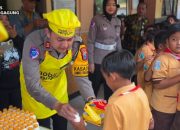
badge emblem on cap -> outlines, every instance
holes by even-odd
[[[38,57],[40,53],[39,54],[39,49],[35,48],[36,47],[31,47],[30,50],[30,56],[32,60],[33,58],[33,60],[37,58]]]

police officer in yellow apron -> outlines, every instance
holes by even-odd
[[[48,22],[49,28],[44,29],[35,31],[27,36],[24,45],[23,53],[22,64],[20,71],[21,76],[20,77],[23,109],[34,112],[37,118],[40,125],[46,127],[50,127],[50,117],[53,121],[53,130],[67,130],[67,120],[72,121],[75,119],[75,114],[77,113],[68,103],[67,85],[67,81],[65,71],[65,67],[72,59],[72,52],[71,50],[75,33],[75,29],[80,26],[80,22],[73,12],[68,9],[59,9],[42,15]]]

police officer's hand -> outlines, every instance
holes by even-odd
[[[76,122],[70,121],[70,122],[72,125],[74,129],[75,130],[87,130],[85,126],[85,123],[83,119],[81,118],[80,122]]]
[[[77,112],[70,104],[66,103],[63,104],[58,102],[54,105],[54,109],[57,111],[58,115],[59,115],[65,118],[70,121],[73,121],[75,118],[75,114],[76,116]]]
[[[88,69],[90,73],[94,73],[95,67],[95,65],[93,64],[89,64],[89,68]]]

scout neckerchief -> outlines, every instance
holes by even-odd
[[[119,95],[119,96],[123,96],[130,93],[135,91],[139,89],[139,86],[135,86],[135,87],[127,91],[120,94]]]
[[[166,48],[164,51],[164,52],[169,53],[174,57],[176,58],[176,60],[180,61],[180,54],[176,54],[172,52],[169,48]]]

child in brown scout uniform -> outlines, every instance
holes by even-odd
[[[144,87],[146,86],[145,84],[144,77],[144,73],[148,68],[148,67],[151,63],[154,58],[155,54],[154,39],[155,35],[154,31],[149,31],[146,37],[146,41],[142,46],[137,52],[135,56],[135,58],[137,66],[137,84],[141,86],[145,91],[148,96],[148,99],[150,99],[150,94],[152,90],[150,87]]]
[[[154,41],[154,45],[156,52],[156,54],[154,58],[151,63],[149,61],[148,63],[150,64],[146,64],[145,62],[144,66],[146,66],[146,70],[143,71],[145,71],[144,74],[144,81],[145,91],[148,97],[150,103],[151,100],[152,92],[153,91],[152,86],[152,68],[154,60],[160,55],[162,54],[165,48],[166,34],[166,30],[160,30],[156,35]]]
[[[149,106],[147,97],[146,96],[142,89],[132,83],[131,80],[135,70],[135,62],[132,54],[125,50],[121,50],[123,51],[117,51],[113,52],[105,57],[102,63],[102,73],[109,87],[112,89],[113,93],[108,102],[108,104],[105,111],[105,117],[103,130],[148,130],[149,126],[150,122],[151,124],[152,117]],[[132,116],[135,114],[137,116]]]
[[[180,85],[179,83],[180,81],[180,61],[179,63],[180,55],[180,41],[179,43],[180,35],[180,25],[178,24],[174,24],[169,27],[167,31],[166,49],[164,51],[163,55],[161,55],[154,61],[153,68],[153,73],[152,77],[153,85],[153,91],[151,101],[151,105],[153,109],[152,111],[155,123],[155,125],[154,130],[169,130],[172,125],[175,116],[177,105],[177,97],[178,89]]]
[[[177,109],[173,123],[173,126],[172,124],[171,130],[179,130],[180,126],[180,84],[178,87],[178,97],[177,101],[178,101],[177,105]],[[174,25],[179,27],[176,28],[176,34],[175,32],[176,36],[176,40],[179,48],[180,44],[180,25],[178,24],[179,25]],[[179,70],[180,69],[176,70],[179,71]]]

